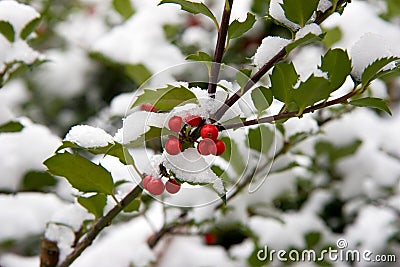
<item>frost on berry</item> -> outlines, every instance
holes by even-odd
[[[178,138],[169,138],[166,143],[165,145],[165,149],[168,154],[173,155],[178,155],[182,150],[182,145]]]
[[[173,116],[173,117],[169,119],[168,124],[168,126],[171,131],[179,133],[180,132],[182,128],[183,120],[181,117],[177,116]]]
[[[174,194],[178,192],[179,192],[179,191],[181,187],[182,186],[173,179],[169,179],[166,183],[165,185],[166,191],[170,193],[170,194]]]

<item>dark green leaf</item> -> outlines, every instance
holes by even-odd
[[[350,74],[352,69],[351,65],[351,61],[346,51],[339,49],[331,49],[321,58],[321,65],[320,69],[328,74],[329,79],[331,84],[331,92],[337,89],[344,83],[346,79]]]
[[[285,49],[288,55],[293,49],[294,49],[298,47],[303,46],[320,41],[323,39],[323,35],[319,36],[315,35],[311,33],[309,33],[303,37],[292,42],[288,44],[285,48]]]
[[[125,70],[126,74],[137,84],[140,85],[147,81],[152,75],[152,74],[143,64],[139,64],[131,65],[133,64],[128,64],[127,66],[126,64]]]
[[[134,200],[130,202],[123,210],[124,212],[128,212],[128,213],[132,212],[139,211],[140,206],[141,202],[140,200]]]
[[[228,39],[233,39],[238,38],[251,29],[256,21],[256,19],[255,15],[249,12],[247,14],[246,20],[242,22],[239,22],[237,19],[232,22],[229,26],[228,31]]]
[[[314,11],[316,11],[319,3],[319,0],[283,0],[283,4],[281,4],[282,7],[284,11],[286,17],[291,21],[298,24],[302,27],[304,27],[313,14]]]
[[[13,27],[9,22],[5,21],[0,21],[0,32],[10,43],[14,42],[15,38],[15,32]]]
[[[57,180],[50,174],[47,172],[35,171],[31,171],[27,173],[26,173],[23,179],[22,186],[22,191],[42,191],[40,192],[46,191],[46,189],[53,186],[57,184]]]
[[[362,85],[364,86],[368,85],[371,81],[375,79],[375,77],[380,71],[382,69],[390,63],[400,59],[397,57],[384,57],[386,58],[381,58],[376,60],[368,66],[365,69],[362,75]]]
[[[342,32],[340,28],[337,25],[336,27],[329,29],[325,30],[326,33],[322,41],[325,47],[329,48],[330,47],[337,42],[341,40],[342,36]]]
[[[237,145],[234,140],[231,139],[227,137],[222,137],[221,140],[225,143],[226,147],[226,148],[225,152],[221,155],[222,158],[228,162],[233,168],[236,172],[238,174],[240,174],[245,170],[246,166],[244,160],[245,160],[239,150]]]
[[[122,164],[129,165],[134,164],[134,161],[132,157],[124,146],[119,143],[113,143],[115,144],[110,144],[106,147],[89,148],[88,151],[94,154],[101,154],[113,156],[119,159]]]
[[[193,14],[198,14],[200,13],[212,19],[217,28],[219,28],[218,23],[214,15],[207,6],[203,3],[191,2],[192,1],[182,0],[162,0],[159,4],[159,5],[167,3],[172,3],[180,5],[182,10],[184,10]]]
[[[368,98],[364,98],[355,100],[349,102],[349,104],[360,107],[368,107],[378,109],[386,112],[390,115],[392,115],[390,108],[384,100],[379,98],[367,97]]]
[[[47,167],[50,173],[54,175],[65,177],[73,187],[83,192],[96,192],[108,194],[112,194],[113,190],[113,182],[111,174],[106,169],[100,165],[97,165],[85,158],[77,154],[61,153],[62,154],[57,154],[46,160],[44,163]]]
[[[319,142],[315,145],[315,150],[317,154],[318,155],[327,154],[330,162],[333,163],[342,158],[354,155],[362,143],[363,142],[359,140],[355,140],[355,141],[347,145],[338,147],[339,146],[334,145],[331,143],[323,141]]]
[[[125,180],[121,180],[114,183],[114,188],[118,187],[119,186],[127,183],[131,183],[131,181]]]
[[[190,60],[198,62],[203,63],[207,66],[208,70],[209,71],[210,71],[212,63],[212,59],[210,55],[204,52],[200,51],[196,54],[192,54],[186,57],[186,60]]]
[[[329,81],[322,77],[317,77],[312,75],[306,81],[301,83],[297,89],[292,91],[292,96],[293,100],[297,105],[299,109],[298,115],[301,115],[305,108],[314,104],[317,102],[328,98],[331,92],[330,85]]]
[[[259,113],[263,112],[269,108],[273,100],[273,97],[272,90],[268,88],[261,86],[252,90],[251,95],[254,104]]]
[[[291,93],[293,91],[293,87],[297,82],[299,77],[294,67],[293,63],[278,63],[274,68],[270,77],[271,81],[271,89],[274,97],[279,100],[285,103],[285,104],[289,104],[292,100]]]
[[[193,103],[199,103],[194,93],[188,89],[183,86],[177,87],[171,85],[167,85],[167,87],[158,89],[156,90],[144,89],[144,93],[138,96],[137,100],[133,104],[131,107],[132,108],[141,104],[148,103],[152,104],[157,110],[162,111],[168,111],[173,109],[173,108],[182,104]]]
[[[251,69],[245,69],[247,68],[243,69],[242,69],[236,73],[236,80],[239,85],[242,89],[245,85],[250,79],[252,71]]]
[[[20,132],[21,131],[22,131],[24,127],[20,122],[14,121],[10,121],[4,124],[0,125],[0,133]]]
[[[313,231],[311,232],[306,233],[304,237],[306,242],[306,247],[309,249],[311,249],[317,246],[321,240],[321,234],[322,233]]]
[[[87,211],[91,213],[97,218],[101,217],[103,215],[103,211],[106,204],[107,198],[105,194],[100,193],[95,195],[85,198],[87,197],[78,197],[78,203],[82,205]]]
[[[130,0],[113,0],[112,4],[116,12],[117,11],[123,18],[127,19],[131,17],[135,12]]]
[[[172,135],[176,135],[177,134],[173,132],[168,129],[164,128],[163,129],[155,127],[150,127],[149,131],[148,131],[140,136],[135,140],[130,142],[129,145],[131,147],[139,147],[143,146],[144,142],[147,142],[156,139],[160,138],[162,136]]]
[[[35,18],[35,19],[31,21],[27,24],[25,26],[20,33],[20,37],[25,40],[34,30],[35,28],[39,23],[41,19],[39,18]]]
[[[259,127],[255,128],[249,129],[248,138],[249,141],[250,139],[249,146],[250,148],[262,153],[263,154],[268,155],[268,153],[273,143],[274,137],[274,132],[270,130],[267,126],[261,125]]]

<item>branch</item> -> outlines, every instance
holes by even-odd
[[[91,245],[100,232],[106,227],[110,225],[113,219],[126,207],[142,192],[142,188],[138,185],[130,192],[122,200],[119,205],[114,206],[114,208],[110,210],[107,214],[99,218],[93,227],[85,236],[76,246],[74,250],[64,259],[64,261],[59,264],[58,267],[66,267],[71,265],[82,253],[87,247]],[[57,265],[47,266],[50,267],[54,267]]]
[[[209,95],[213,98],[215,97],[216,87],[223,55],[224,53],[228,30],[229,26],[229,22],[232,8],[233,0],[226,0],[222,17],[221,24],[218,34],[216,46],[213,61],[211,68],[208,86],[208,91]]]
[[[235,123],[227,125],[221,126],[220,127],[221,130],[236,129],[241,127],[259,124],[266,123],[270,123],[275,122],[282,119],[286,119],[298,116],[299,111],[292,111],[290,112],[286,112],[278,114],[260,118],[261,119],[256,119],[245,121],[241,123]],[[348,99],[359,93],[359,90],[352,90],[352,91],[343,96],[333,100],[325,102],[320,103],[309,107],[304,110],[302,114],[310,113],[323,108],[338,104],[347,102]]]
[[[240,97],[250,90],[253,86],[255,84],[272,68],[275,64],[283,59],[287,54],[286,50],[287,49],[283,48],[269,61],[264,65],[248,80],[244,87],[240,89],[233,95],[228,99],[225,102],[214,114],[214,119],[217,120],[221,119],[222,117],[229,108],[240,99]],[[320,25],[325,19],[338,10],[338,8],[342,8],[349,2],[352,0],[339,0],[337,4],[333,6],[324,12],[318,12],[316,18],[314,22]]]

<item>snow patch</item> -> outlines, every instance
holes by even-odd
[[[261,68],[264,64],[268,62],[281,50],[292,41],[290,40],[275,36],[269,36],[265,38],[264,38],[261,44],[258,48],[254,56],[253,63],[259,68]]]

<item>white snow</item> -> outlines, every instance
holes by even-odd
[[[0,1],[0,20],[9,22],[13,27],[17,37],[25,26],[27,24],[34,19],[40,17],[40,14],[34,9],[30,6],[17,2],[13,0],[9,0],[7,1]]]
[[[63,201],[54,194],[34,193],[19,193],[16,195],[0,195],[0,212],[2,215],[0,237],[0,241],[23,239],[31,235],[38,235],[43,233],[47,223],[53,214],[66,205]]]
[[[21,132],[13,133],[4,133],[0,134],[0,158],[2,159],[0,162],[0,168],[3,174],[0,177],[0,188],[13,191],[18,189],[21,181],[26,172],[33,170],[44,170],[44,166],[42,162],[53,154],[56,149],[60,144],[60,139],[51,133],[49,129],[44,126],[30,123],[27,119],[21,122],[26,126]]]
[[[10,254],[5,254],[0,257],[0,263],[2,266],[9,267],[31,267],[38,266],[40,265],[40,261],[38,256],[30,257],[24,257],[19,255],[8,253]]]
[[[258,48],[254,56],[253,63],[259,68],[261,68],[264,64],[268,62],[281,50],[292,41],[290,40],[275,36],[269,36],[265,38],[264,38],[261,44]]]
[[[37,68],[34,74],[34,81],[41,90],[42,93],[50,96],[64,98],[72,98],[82,94],[89,88],[85,87],[89,80],[90,74],[94,71],[94,67],[84,51],[76,48],[71,48],[64,51],[53,49],[46,50],[46,57],[49,61]]]
[[[332,2],[328,0],[320,0],[318,6],[317,10],[323,12],[324,12],[330,8],[332,7]]]
[[[209,162],[207,162],[205,158],[198,153],[197,149],[193,148],[188,148],[181,153],[177,155],[173,156],[165,152],[164,155],[165,159],[164,162],[165,167],[172,170],[176,174],[177,178],[183,181],[199,184],[206,184],[213,183],[215,190],[220,194],[224,194],[224,188],[221,183],[220,179],[210,168],[211,166]]]
[[[280,4],[284,3],[283,2],[283,0],[271,0],[270,2],[269,11],[269,15],[279,22],[285,25],[295,31],[297,31],[300,27],[301,26],[287,19],[285,15],[284,11]]]
[[[304,37],[308,34],[310,33],[314,35],[318,36],[322,34],[322,30],[320,26],[318,24],[314,23],[310,24],[305,25],[303,28],[302,28],[297,31],[295,36],[295,40],[298,40]]]
[[[110,144],[114,144],[113,137],[100,128],[94,127],[87,125],[78,125],[72,127],[67,134],[64,140],[72,142],[82,147],[87,148],[104,147]]]
[[[156,7],[157,1],[148,1],[149,5],[140,9],[127,21],[123,24],[114,28],[96,41],[93,45],[92,50],[98,52],[115,61],[126,64],[143,64],[153,73],[157,73],[167,68],[184,62],[184,58],[178,48],[166,41],[162,25],[166,23],[173,24],[178,23],[182,18],[179,12],[179,7],[174,5],[163,5]]]
[[[350,52],[353,67],[352,74],[357,80],[361,80],[361,78],[365,68],[376,60],[385,57],[389,57],[397,54],[390,48],[388,41],[385,40],[385,38],[377,34],[371,33],[366,33],[355,43]],[[390,67],[394,67],[394,62],[388,66]],[[396,55],[400,56],[400,54]]]

